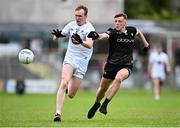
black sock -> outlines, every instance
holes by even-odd
[[[102,106],[103,107],[105,107],[106,108],[108,104],[110,101],[110,100],[106,98],[103,103]]]
[[[100,103],[99,102],[95,102],[94,105],[95,106],[100,106]]]

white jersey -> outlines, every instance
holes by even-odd
[[[169,60],[168,59],[168,55],[166,53],[162,52],[159,54],[159,53],[155,51],[150,54],[149,62],[150,62],[152,66],[152,70],[151,75],[153,79],[156,78],[161,78],[159,79],[164,80],[165,78],[165,74],[166,76],[165,71],[165,65],[167,65]]]
[[[80,36],[82,40],[86,40],[87,36],[91,31],[95,31],[94,27],[93,26],[90,22],[87,21],[84,25],[80,26],[77,25],[76,21],[72,21],[63,28],[62,33],[67,34],[65,35],[69,36],[69,42],[68,46],[64,60],[63,64],[68,64],[72,65],[74,69],[73,74],[73,76],[75,76],[81,79],[83,79],[84,76],[87,70],[87,67],[90,59],[92,55],[93,49],[94,48],[89,49],[80,44],[77,45],[72,43],[72,39],[71,39],[73,34],[76,33]]]
[[[85,47],[81,45],[76,45],[72,43],[72,39],[71,38],[74,33],[76,33],[80,36],[82,40],[86,40],[86,38],[90,31],[95,31],[94,27],[93,26],[90,22],[87,21],[84,25],[80,26],[77,25],[76,21],[73,21],[69,23],[63,28],[62,33],[63,33],[69,36],[69,41],[68,48],[66,54],[67,57],[74,57],[72,58],[84,57],[88,60],[90,59],[93,51],[93,48],[90,49]]]

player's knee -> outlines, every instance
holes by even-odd
[[[62,78],[61,82],[61,86],[62,86],[66,87],[68,84],[68,80],[67,80],[64,78]]]
[[[120,84],[123,79],[124,78],[120,76],[116,78],[115,79],[115,83]]]
[[[66,80],[62,80],[58,91],[67,89],[68,82]]]

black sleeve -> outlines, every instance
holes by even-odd
[[[136,27],[129,26],[125,28],[129,31],[127,32],[133,33],[134,37],[136,35],[137,31]]]
[[[110,36],[112,36],[115,32],[116,31],[112,28],[110,28],[104,33],[106,33]]]

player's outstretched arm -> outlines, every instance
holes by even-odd
[[[92,40],[99,40],[108,39],[109,37],[110,36],[106,33],[99,34],[95,31],[91,31],[88,35],[87,37],[90,38],[92,38]]]
[[[101,33],[103,34],[99,34],[99,40],[105,40],[109,38],[109,35],[106,33]]]
[[[144,47],[144,51],[148,51],[148,50],[150,47],[149,43],[148,43],[143,34],[140,30],[138,30],[138,34],[137,35],[141,43],[143,43]]]
[[[57,29],[53,29],[53,32],[51,33],[53,36],[53,40],[56,41],[60,38],[62,37],[66,37],[65,34],[62,33],[62,30]]]

